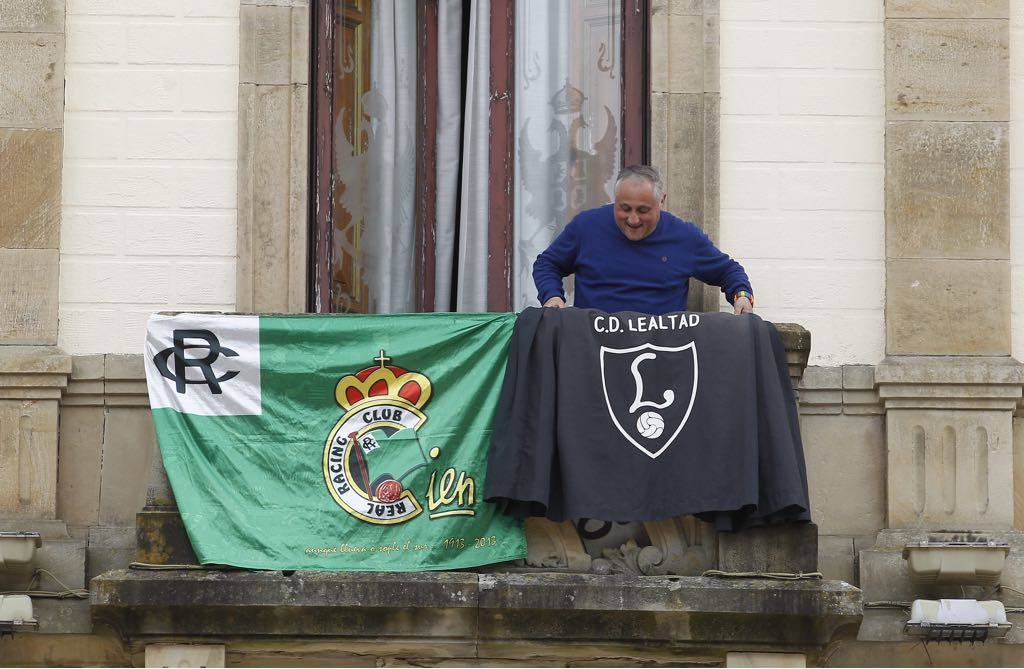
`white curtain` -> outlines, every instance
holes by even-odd
[[[619,166],[621,92],[619,0],[594,0],[550,3],[545,0],[516,0],[515,179],[513,270],[513,309],[537,304],[531,264],[576,213],[611,200],[614,176]]]
[[[456,233],[456,214],[459,195],[460,139],[462,119],[461,99],[462,89],[462,0],[441,0],[438,7],[438,84],[436,159],[435,296],[435,309],[439,311],[451,311],[452,268],[454,260]]]
[[[456,307],[457,311],[487,311],[488,203],[490,78],[489,73],[490,2],[478,1],[471,5],[468,50],[464,136],[463,140],[460,226],[458,268],[458,297]]]
[[[369,123],[367,178],[367,198],[362,235],[363,265],[370,298],[370,310],[374,312],[409,312],[415,310],[413,287],[415,223],[414,210],[415,197],[416,84],[417,64],[415,3],[404,0],[375,0],[372,4],[371,37],[371,90],[365,94],[363,107]]]

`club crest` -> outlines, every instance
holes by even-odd
[[[601,346],[600,361],[604,397],[612,421],[625,438],[641,452],[653,459],[661,455],[674,441],[690,416],[697,390],[698,374],[697,355],[695,341],[682,346],[668,347],[646,344],[624,349],[618,349]]]
[[[351,515],[366,522],[382,525],[403,523],[419,515],[424,510],[421,502],[409,486],[415,472],[427,467],[434,454],[424,453],[415,432],[428,420],[422,410],[431,396],[431,383],[425,375],[387,364],[382,350],[379,364],[341,378],[335,389],[335,399],[345,412],[329,434],[324,450],[323,469],[327,485],[334,500]]]

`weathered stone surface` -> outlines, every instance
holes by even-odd
[[[13,32],[28,33],[32,32],[55,33],[64,33],[65,13],[65,0],[0,0],[0,32]]]
[[[161,644],[147,644],[145,650],[145,667],[225,667],[225,646],[221,644]]]
[[[957,20],[891,19],[886,21],[886,109],[890,120],[1009,121],[1009,84],[1008,61],[1009,22],[1004,20]]]
[[[808,573],[817,571],[818,545],[818,527],[812,523],[785,525],[753,528],[735,532],[718,532],[718,549],[719,569],[728,572],[761,572]]]
[[[836,644],[834,649],[828,652],[831,666],[841,667],[896,666],[903,667],[926,666],[959,667],[968,666],[1005,667],[1020,663],[1020,646],[990,641],[983,644],[951,643],[930,643],[926,646],[919,641],[902,635],[902,627],[908,615],[903,611],[881,610],[868,610],[865,614],[862,630],[872,624],[871,620],[876,617],[886,617],[877,627],[898,631],[899,638],[888,642],[870,641]],[[1009,615],[1008,619],[1018,627],[1023,616]]]
[[[63,121],[64,63],[64,39],[62,35],[43,33],[0,33],[0,63],[4,64],[0,69],[0,127],[33,128],[61,128]]]
[[[888,468],[888,517],[890,528],[942,528],[1009,529],[1013,523],[1013,492],[1012,431],[1010,411],[994,410],[893,409],[887,410]]]
[[[26,383],[30,381],[38,388],[54,386],[61,389],[66,383],[66,378],[72,371],[72,358],[55,346],[21,346],[5,345],[0,348],[0,387],[10,386],[11,379],[22,375],[30,375],[31,379],[22,379]]]
[[[136,546],[135,561],[150,564],[199,564],[189,539],[179,512],[147,509],[136,515]]]
[[[651,98],[651,163],[661,171],[665,184],[667,200],[675,214],[700,226],[703,222],[704,186],[704,94],[683,94],[654,92]]]
[[[238,262],[237,307],[241,311],[299,312],[305,309],[306,236],[305,193],[306,128],[308,124],[308,108],[295,96],[305,92],[305,86],[298,92],[287,86],[262,86],[242,85],[240,89],[239,114],[239,167]]]
[[[703,170],[703,205],[699,221],[704,232],[715,242],[719,242],[720,225],[720,93],[704,93],[703,100],[704,107]],[[703,294],[700,311],[718,312],[721,292],[718,286],[703,285]],[[717,91],[717,60],[715,64],[716,78],[716,85],[713,90]],[[717,52],[717,42],[715,46]]]
[[[887,0],[885,3],[886,17],[893,18],[1009,18],[1009,0]]]
[[[0,400],[0,516],[15,516],[25,519],[54,519],[56,514],[58,406],[56,400]]]
[[[59,243],[61,184],[61,152],[62,132],[58,130],[38,130],[0,129],[0,248],[57,248]]]
[[[35,616],[39,622],[38,634],[65,635],[80,635],[89,634],[92,630],[91,612],[88,600],[78,599],[36,599],[33,604]]]
[[[45,249],[0,249],[0,344],[55,345],[57,337],[58,250]]]
[[[907,562],[903,557],[903,551],[907,544],[931,540],[948,540],[954,534],[947,532],[931,532],[919,530],[884,530],[878,534],[875,546],[860,553],[860,584],[866,602],[875,601],[910,601],[914,599],[963,598],[1004,600],[1007,606],[1014,606],[1019,600],[1009,591],[993,593],[990,588],[977,586],[915,584],[911,579]],[[1018,532],[1006,531],[983,532],[986,539],[1009,542],[1011,550],[1005,561],[1001,581],[1003,585],[1020,590],[1024,582],[1024,535]]]
[[[701,0],[652,0],[650,9],[653,22],[655,16],[670,15],[701,15],[704,11],[704,2]]]
[[[729,652],[726,656],[725,667],[746,668],[750,667],[773,668],[798,668],[807,666],[807,657],[801,653],[774,653],[752,652]]]
[[[293,27],[292,20],[293,8],[287,7],[242,5],[240,15],[240,45],[239,82],[246,83],[285,85],[292,82],[293,61],[292,44]]]
[[[65,406],[61,408],[57,501],[57,516],[72,526],[84,527],[96,524],[99,518],[101,452],[104,428],[104,409],[100,406]]]
[[[1003,357],[925,356],[888,357],[874,368],[875,381],[885,397],[898,397],[894,393],[894,388],[907,387],[902,395],[912,397],[924,397],[922,388],[932,388],[931,392],[941,397],[1009,398],[1008,411],[1015,399],[1020,397],[1020,385],[1024,384],[1024,365],[1013,358]]]
[[[131,527],[91,527],[88,533],[89,544],[87,554],[86,576],[87,580],[106,572],[119,569],[127,569],[136,557],[136,529]]]
[[[985,260],[891,259],[887,261],[886,320],[886,350],[888,355],[1008,355],[1010,351],[1010,316],[1003,293],[992,288],[1011,285],[1009,261]]]
[[[142,408],[109,408],[105,420],[100,495],[99,519],[101,524],[111,526],[134,526],[136,513],[142,509],[146,501],[147,485],[152,459],[158,456],[150,411]]]
[[[720,33],[719,16],[715,14],[709,14],[704,17],[703,87],[705,92],[711,92],[716,93],[720,92]]]
[[[86,542],[82,540],[58,539],[43,541],[42,545],[36,552],[32,567],[44,570],[35,589],[53,592],[63,592],[65,588],[80,589],[85,587]],[[50,634],[87,633],[91,631],[89,601],[80,599],[51,599],[33,598],[33,612],[39,623],[38,633]],[[11,576],[0,574],[0,590],[23,589],[27,586],[25,575]]]
[[[1013,454],[1014,524],[1015,529],[1024,531],[1024,418],[1013,418]]]
[[[310,21],[309,8],[305,6],[297,6],[292,9],[291,16],[290,59],[291,64],[290,83],[295,84],[308,84],[310,67]]]
[[[821,535],[818,539],[818,569],[827,580],[839,580],[853,585],[857,585],[856,558],[854,539],[848,536],[839,536]]]
[[[883,418],[879,416],[843,415],[802,415],[800,421],[807,471],[812,517],[822,534],[838,535],[873,534],[885,526],[886,498],[886,441]]]
[[[886,147],[887,180],[886,185],[887,255],[892,258],[1009,258],[1009,140],[1007,124],[999,123],[896,122],[887,124]]]
[[[751,579],[715,579],[695,577],[645,577],[568,574],[486,574],[456,573],[384,574],[299,572],[286,576],[278,572],[140,571],[110,572],[91,581],[91,599],[96,620],[113,625],[130,638],[139,639],[141,635],[269,635],[405,637],[406,644],[426,638],[471,639],[490,642],[545,641],[558,647],[601,638],[603,644],[637,643],[652,644],[751,642],[774,648],[821,646],[857,627],[861,614],[860,592],[847,584],[816,581],[783,582]]]
[[[690,93],[704,93],[704,19],[700,14],[688,15],[669,13],[652,14],[650,33],[651,75],[651,92]]]
[[[106,354],[104,361],[104,403],[110,407],[137,407],[144,408],[149,406],[148,390],[146,386],[143,356],[136,354]]]

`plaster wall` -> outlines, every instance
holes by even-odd
[[[1010,200],[1011,286],[1008,304],[1011,311],[1012,356],[1019,360],[1024,359],[1024,0],[1014,0],[1010,5],[1010,91],[1011,101],[1010,144]]]
[[[232,310],[235,306],[239,44],[239,1],[233,0],[67,0],[66,132],[64,137],[58,344],[69,354],[140,353],[148,314],[158,310]]]
[[[768,320],[800,323],[814,334],[810,364],[830,366],[854,363],[877,363],[884,355],[884,61],[883,0],[760,0],[721,3],[721,248],[741,261],[751,276],[759,313]]]

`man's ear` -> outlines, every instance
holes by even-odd
[[[667,198],[667,193],[664,193],[660,201],[659,206],[659,207],[663,207],[665,205]]]

